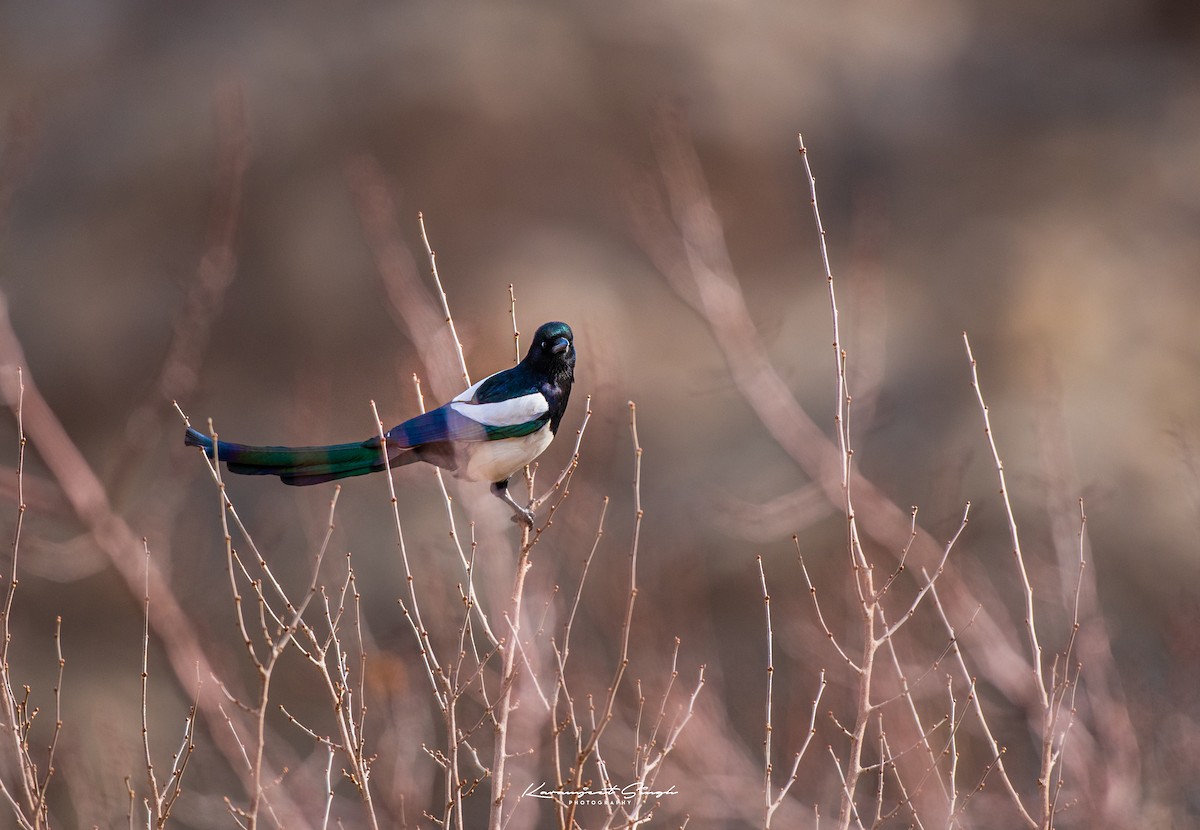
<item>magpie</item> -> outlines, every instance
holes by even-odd
[[[423,461],[449,471],[462,480],[491,482],[491,492],[514,510],[513,521],[533,526],[533,511],[519,505],[507,490],[510,477],[540,455],[549,446],[561,423],[573,384],[576,355],[572,330],[565,322],[548,322],[539,327],[526,356],[515,366],[484,378],[445,404],[395,426],[383,436],[344,444],[304,447],[252,446],[217,440],[189,427],[184,438],[185,445],[200,447],[209,458],[220,458],[232,474],[275,475],[288,485],[312,485]]]

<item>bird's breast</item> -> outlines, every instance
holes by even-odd
[[[548,424],[536,431],[525,436],[473,443],[463,445],[466,463],[461,463],[456,474],[459,478],[475,481],[497,482],[505,480],[538,457],[551,443],[553,435]]]

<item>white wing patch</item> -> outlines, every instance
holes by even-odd
[[[475,387],[473,386],[449,404],[452,409],[480,424],[499,427],[520,425],[534,420],[545,414],[549,408],[547,400],[539,391],[504,401],[489,403],[468,403],[469,397],[474,394]]]

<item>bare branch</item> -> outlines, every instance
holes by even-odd
[[[983,396],[978,377],[976,361],[972,353],[967,333],[963,331],[963,339],[971,371],[971,384],[976,393],[983,419],[985,433],[995,466],[1007,518],[1013,557],[1021,579],[1025,601],[1025,625],[1032,657],[1033,674],[1042,708],[1048,707],[1049,699],[1043,673],[1043,658],[1034,617],[1034,603],[1033,590],[1021,549],[1019,535],[1003,467],[990,422],[989,411]]]

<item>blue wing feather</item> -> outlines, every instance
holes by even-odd
[[[474,442],[488,440],[489,436],[484,426],[445,405],[417,416],[394,427],[387,434],[388,441],[396,446],[410,448],[425,444],[452,441]]]

